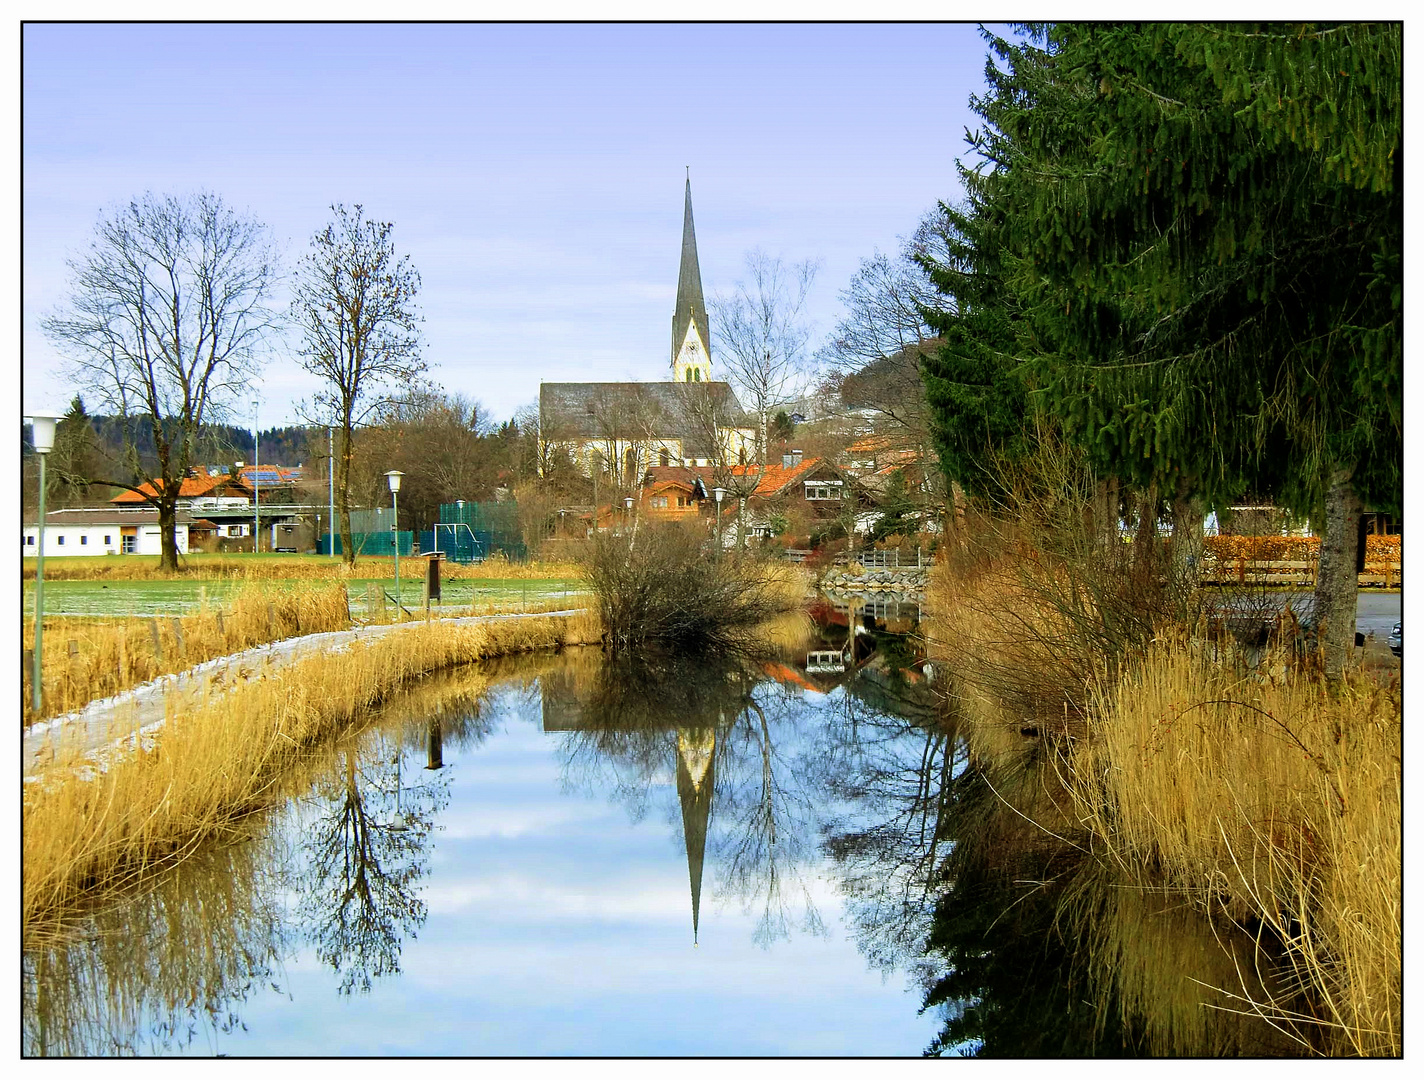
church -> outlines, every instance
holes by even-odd
[[[754,457],[756,422],[744,412],[728,382],[714,380],[711,339],[698,262],[689,178],[686,184],[681,258],[672,328],[669,378],[662,382],[540,383],[540,461],[546,464],[562,453],[586,476],[619,475],[631,485],[652,466],[729,466],[746,463]]]

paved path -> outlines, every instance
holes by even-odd
[[[239,679],[320,653],[344,650],[352,641],[369,641],[400,630],[426,624],[421,621],[375,625],[282,640],[208,661],[185,671],[164,676],[115,696],[91,702],[83,709],[39,723],[26,730],[22,742],[22,767],[27,778],[41,761],[49,761],[60,745],[68,755],[77,745],[84,754],[117,744],[112,737],[119,721],[126,734],[120,742],[148,738],[163,723],[167,697],[199,688],[217,679],[232,686]],[[548,612],[458,617],[434,620],[449,625],[468,625],[497,620],[573,615],[584,609],[571,609]]]

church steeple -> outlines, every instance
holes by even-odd
[[[702,289],[694,229],[689,175],[686,182],[684,219],[680,267],[673,323],[671,367],[675,381],[709,381],[711,376],[710,365],[710,337],[707,314]]]

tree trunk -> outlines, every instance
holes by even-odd
[[[1327,683],[1333,687],[1338,685],[1354,642],[1358,585],[1357,563],[1360,504],[1352,485],[1352,469],[1337,469],[1332,473],[1325,503],[1325,527],[1321,542],[1314,608],[1318,639],[1323,654],[1324,672]]]
[[[349,567],[354,566],[355,554],[350,516],[349,493],[352,452],[351,425],[348,418],[342,426],[342,450],[338,462],[337,478],[336,482],[339,526],[343,563]]]
[[[1190,484],[1184,479],[1179,481],[1171,505],[1172,535],[1171,550],[1173,581],[1193,590],[1199,585],[1204,547],[1204,511],[1200,498],[1193,495]]]
[[[173,488],[173,493],[160,496],[158,503],[158,513],[161,551],[159,569],[165,571],[177,572],[178,568],[176,537],[176,485],[168,485]]]
[[[1133,562],[1134,570],[1139,573],[1147,573],[1156,564],[1156,524],[1159,495],[1157,485],[1153,482],[1145,492],[1140,493],[1138,501],[1138,518],[1133,547]]]

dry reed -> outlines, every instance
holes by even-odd
[[[927,592],[925,633],[976,760],[1017,781],[998,793],[1014,809],[1091,850],[1134,887],[1162,891],[1277,941],[1287,970],[1265,990],[1244,966],[1234,984],[1219,986],[1239,1009],[1322,1053],[1396,1055],[1401,1051],[1401,700],[1398,682],[1356,675],[1333,698],[1287,650],[1250,664],[1230,641],[1208,640],[1159,620],[1154,639],[1113,652],[1092,629],[1093,606],[1065,614],[1062,589],[1032,553],[1019,552],[964,567],[936,566]],[[1198,1036],[1182,1010],[1176,1020],[1164,1023],[1160,1047],[1180,1046]],[[1046,776],[1029,763],[1047,758],[1061,769]],[[1047,790],[1050,806],[1028,807]]]
[[[25,924],[52,917],[94,892],[126,887],[155,870],[181,861],[208,841],[233,833],[245,816],[269,804],[284,772],[324,739],[338,732],[412,679],[431,671],[495,656],[574,643],[589,627],[565,616],[501,621],[472,625],[420,624],[369,643],[272,669],[229,688],[205,686],[171,702],[161,737],[152,749],[113,751],[100,769],[70,758],[46,767],[25,787],[22,809],[22,914]],[[118,717],[112,737],[119,743],[128,733]]]
[[[1333,696],[1313,680],[1268,675],[1244,680],[1206,660],[1192,642],[1164,639],[1116,683],[1098,686],[1087,734],[1070,755],[1067,782],[1081,818],[1110,856],[1125,866],[1152,867],[1157,880],[1207,910],[1223,912],[1242,925],[1263,927],[1284,945],[1291,989],[1308,988],[1312,1017],[1281,995],[1243,994],[1243,1007],[1279,1024],[1314,1028],[1312,1043],[1330,1053],[1398,1055],[1402,1047],[1401,705],[1397,688],[1358,681]]]
[[[47,618],[42,678],[44,691],[40,715],[34,716],[30,694],[23,695],[22,725],[79,709],[91,701],[113,695],[214,658],[289,637],[343,629],[350,624],[345,586],[337,584],[272,590],[253,580],[220,608],[204,605],[196,612],[182,616],[110,620]],[[33,648],[34,627],[32,618],[23,627],[24,648]]]

